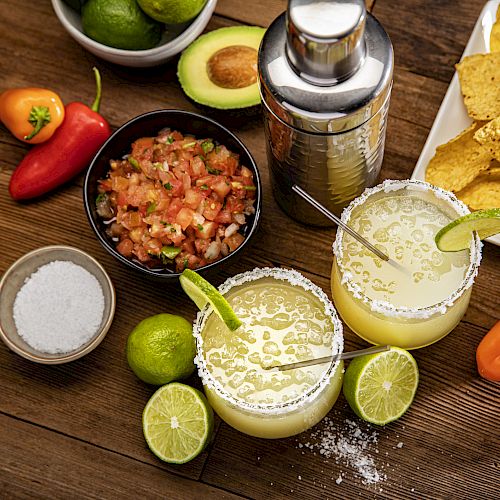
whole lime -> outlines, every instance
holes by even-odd
[[[137,0],[140,6],[144,12],[154,19],[166,24],[182,24],[196,17],[203,8],[207,0]]]
[[[85,34],[98,42],[111,47],[130,50],[142,50],[152,48],[160,42],[162,28],[161,24],[147,16],[140,8],[136,0],[87,0],[82,9],[82,27]]]
[[[147,318],[140,322],[133,330],[128,337],[126,349],[128,364],[138,378],[149,384],[160,385],[188,377],[194,370],[195,343],[191,324],[182,317],[169,314],[159,314]]]

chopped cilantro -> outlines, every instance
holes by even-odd
[[[207,167],[207,171],[211,174],[217,175],[221,173],[221,170],[215,169],[208,166]]]
[[[106,200],[107,196],[105,193],[100,193],[96,198],[96,204],[103,202]]]
[[[196,141],[191,141],[193,142],[189,142],[182,145],[183,150],[184,149],[187,149],[192,147],[196,145]]]
[[[164,221],[160,221],[160,223],[166,226],[170,225],[168,222]]]
[[[171,227],[170,230],[170,232],[174,233],[178,232],[177,231],[175,227]]]
[[[197,227],[199,231],[203,231],[204,229],[202,225],[201,224],[197,224]]]
[[[243,186],[243,189],[249,191],[254,191],[256,190],[256,186]]]
[[[147,208],[146,213],[146,215],[149,215],[155,211],[156,207],[156,203],[150,203]]]
[[[210,188],[205,184],[204,184],[200,186],[200,189],[203,190],[207,190]]]
[[[168,182],[163,185],[165,189],[170,190],[172,190],[172,184],[171,186],[170,182]]]
[[[131,156],[129,156],[128,159],[128,161],[136,171],[141,171],[139,163],[136,159]]]
[[[188,260],[186,257],[183,262],[184,266],[184,268],[185,270],[188,266]]]
[[[204,153],[206,154],[214,150],[214,145],[212,141],[206,140],[208,141],[204,141],[201,145],[201,147]]]
[[[167,142],[168,144],[172,144],[174,141],[173,137],[170,134],[167,138]]]

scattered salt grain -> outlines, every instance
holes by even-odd
[[[342,423],[338,423],[330,417],[326,417],[320,426],[310,433],[310,441],[298,444],[298,448],[306,448],[311,451],[317,450],[325,459],[334,458],[337,463],[342,462],[354,468],[361,477],[363,484],[373,484],[386,480],[386,475],[379,471],[370,452],[372,447],[378,443],[378,433],[367,424],[367,430],[362,429],[357,422],[347,419]]]
[[[67,353],[75,350],[89,341],[100,327],[104,310],[104,296],[100,285],[96,277],[82,267],[68,261],[53,261],[37,269],[25,282],[17,294],[14,302],[13,313],[14,321],[19,335],[33,348],[41,352],[53,354]]]
[[[404,444],[402,443],[404,442],[400,442],[397,444],[397,448],[402,448]]]
[[[343,480],[342,476],[339,475],[339,476],[335,481],[337,485],[341,484],[341,483]]]

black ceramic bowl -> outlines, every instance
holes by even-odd
[[[150,269],[139,262],[126,258],[116,251],[114,243],[105,231],[106,226],[96,212],[96,203],[98,180],[106,177],[109,167],[109,161],[113,159],[119,159],[130,152],[132,142],[141,137],[150,136],[156,136],[160,130],[166,127],[200,138],[212,138],[217,142],[224,145],[231,151],[239,154],[241,164],[252,170],[256,187],[255,214],[248,217],[243,232],[245,240],[236,250],[219,260],[196,270],[201,273],[213,271],[238,257],[256,232],[260,217],[262,201],[262,190],[260,176],[255,161],[246,147],[233,133],[212,119],[194,113],[178,110],[158,110],[141,115],[131,120],[115,131],[98,152],[91,163],[85,178],[84,187],[84,206],[90,224],[102,246],[114,257],[127,266],[147,276],[164,280],[177,279],[180,273],[167,269]]]

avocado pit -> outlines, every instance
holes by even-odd
[[[212,55],[207,62],[207,72],[210,79],[217,86],[228,89],[236,89],[245,88],[257,82],[257,50],[251,47],[240,45],[232,45],[219,50]]]

